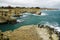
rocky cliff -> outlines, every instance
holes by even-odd
[[[39,27],[36,25],[29,25],[27,26],[23,26],[13,31],[0,32],[1,36],[0,34],[0,39],[1,39],[5,40],[4,39],[8,40],[6,39],[11,40],[59,40],[59,38],[58,34],[57,34],[52,30],[54,29],[50,30],[52,29],[46,26],[46,27],[41,26],[43,27],[39,26]]]

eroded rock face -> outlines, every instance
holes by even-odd
[[[13,31],[7,31],[2,33],[7,36],[8,36],[9,40],[59,40],[59,38],[57,34],[55,34],[52,30],[51,31],[49,27],[43,27],[41,28],[36,25],[29,25],[27,26],[23,26]]]
[[[17,22],[15,18],[13,18],[7,17],[9,18],[1,16],[0,17],[0,24],[9,24],[7,23],[12,24],[18,23]]]
[[[37,15],[41,15],[42,12],[41,12]]]
[[[0,17],[0,23],[5,23],[7,21],[2,17]]]
[[[43,27],[41,28],[36,28],[38,33],[40,36],[41,38],[42,36],[43,40],[59,40],[59,38],[57,34],[56,34],[51,30],[50,29],[50,28]]]

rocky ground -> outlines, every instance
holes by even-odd
[[[53,31],[55,30],[48,27],[49,26],[44,27],[42,24],[42,26],[34,25],[29,25],[27,26],[23,26],[13,31],[0,32],[0,39],[3,40],[59,40],[59,38],[58,34]]]

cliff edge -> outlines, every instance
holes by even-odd
[[[3,36],[1,35],[0,38],[1,36],[0,40],[1,39],[5,40],[3,39],[13,40],[59,40],[59,38],[57,34],[52,30],[48,27],[39,27],[36,25],[29,25],[27,26],[23,26],[19,28],[14,30],[15,31],[8,31],[0,33],[0,34],[3,34]]]

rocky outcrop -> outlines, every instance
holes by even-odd
[[[59,38],[58,34],[57,34],[47,26],[45,28],[42,24],[42,28],[40,24],[40,27],[36,26],[38,25],[29,25],[27,26],[23,26],[13,31],[9,31],[3,32],[3,35],[6,35],[6,38],[8,35],[9,40],[59,40]]]
[[[8,21],[4,20],[6,19],[0,16],[0,23],[4,23]]]
[[[42,12],[38,12],[35,14],[40,15],[41,15]]]
[[[16,19],[12,17],[11,18],[9,17],[5,17],[1,16],[0,19],[0,24],[6,24],[7,23],[12,24],[17,23]]]
[[[42,12],[41,12],[39,13],[37,14],[40,15],[41,15]]]

